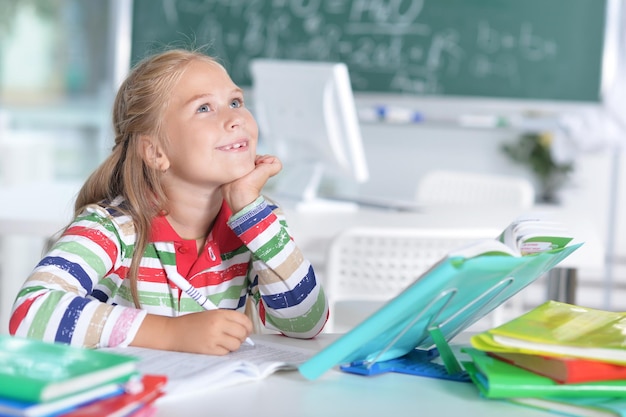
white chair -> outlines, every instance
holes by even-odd
[[[325,288],[329,299],[330,317],[324,331],[330,333],[342,333],[348,331],[379,308],[387,301],[395,296],[449,252],[471,241],[484,238],[494,238],[501,232],[492,228],[478,229],[422,229],[371,227],[356,227],[347,229],[334,238],[329,248]]]
[[[525,178],[512,176],[445,170],[435,170],[425,174],[419,182],[416,194],[416,199],[420,204],[433,205],[451,204],[460,205],[482,205],[521,208],[529,208],[534,204],[535,196],[535,191],[531,182]]]
[[[453,205],[457,207],[487,207],[491,210],[499,208],[514,209],[521,213],[523,210],[531,208],[535,201],[535,190],[533,184],[526,178],[508,175],[480,173],[464,171],[439,169],[428,172],[419,180],[415,198],[418,203],[425,206],[448,206]],[[524,300],[522,296],[517,296],[506,303],[511,315],[521,314],[523,310]],[[492,317],[495,324],[503,321],[503,308],[498,308]]]

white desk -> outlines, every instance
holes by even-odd
[[[216,390],[207,389],[195,394],[182,397],[164,398],[157,403],[157,417],[229,416],[310,417],[356,416],[361,417],[409,416],[432,417],[502,417],[547,417],[553,414],[501,401],[482,399],[473,384],[391,373],[370,377],[349,374],[332,369],[317,380],[309,381],[296,372],[276,373],[262,380]],[[317,351],[335,339],[336,335],[322,334],[312,340],[296,340],[273,335],[258,335],[254,337],[280,338],[285,343]]]

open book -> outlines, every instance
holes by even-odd
[[[157,401],[164,401],[175,396],[192,394],[209,389],[217,389],[234,385],[244,382],[262,379],[278,371],[295,371],[299,365],[309,359],[315,353],[308,350],[271,342],[264,340],[255,340],[255,347],[244,344],[236,351],[223,356],[217,356],[149,349],[133,347],[105,349],[139,358],[138,370],[143,374],[158,374],[167,376],[167,383],[164,389],[166,395]]]
[[[524,256],[564,248],[573,238],[563,226],[556,222],[544,220],[536,217],[520,217],[507,226],[496,239],[483,239],[475,241],[450,252],[447,257],[454,257],[458,256],[468,258],[485,255],[499,255]]]
[[[511,224],[499,237],[479,241],[450,252],[428,270],[415,278],[414,282],[345,334],[300,366],[299,371],[306,379],[315,379],[336,365],[349,372],[373,371],[379,363],[405,357],[415,350],[430,352],[433,347],[439,347],[433,335],[438,334],[447,342],[551,269],[577,249],[583,243],[568,244],[572,239],[567,232],[553,223],[537,219],[521,218]]]

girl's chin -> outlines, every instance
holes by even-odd
[[[234,176],[233,180],[241,178],[249,174],[254,170],[255,166],[253,164],[252,166],[244,168],[239,169],[235,172],[234,173],[233,178]]]

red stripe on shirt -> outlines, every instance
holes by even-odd
[[[188,281],[198,288],[218,285],[231,280],[237,277],[246,276],[248,271],[248,265],[244,263],[245,264],[237,264],[230,267],[223,271],[209,271],[197,274]]]
[[[71,236],[79,236],[84,237],[91,240],[99,245],[107,254],[110,258],[112,262],[117,259],[118,251],[117,247],[114,242],[110,240],[107,236],[103,235],[102,232],[97,229],[81,226],[75,226],[67,229],[64,233],[64,235]]]
[[[241,235],[239,236],[242,241],[246,244],[250,243],[253,240],[275,222],[275,215],[270,215],[262,220],[251,228],[247,230]]]
[[[11,316],[9,324],[9,330],[10,334],[14,335],[16,333],[19,326],[22,322],[27,314],[32,304],[43,294],[40,294],[35,297],[26,300],[18,306],[14,312]]]

